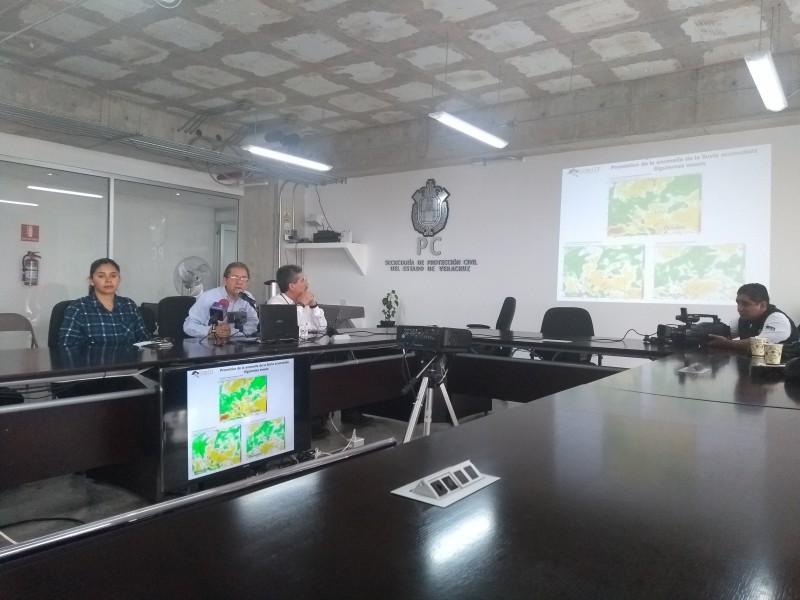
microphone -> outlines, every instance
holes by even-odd
[[[225,320],[227,315],[228,309],[230,303],[228,299],[223,298],[219,302],[220,307],[221,305],[222,311],[222,319],[220,320],[224,321]]]
[[[252,297],[247,293],[244,291],[240,291],[238,294],[239,298],[240,298],[245,301],[255,310],[257,310],[256,303]]]
[[[214,302],[211,306],[209,310],[209,325],[213,326],[225,319],[225,312],[220,302]]]

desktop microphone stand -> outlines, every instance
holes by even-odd
[[[411,439],[413,430],[417,423],[424,398],[425,401],[425,410],[423,420],[423,436],[429,436],[432,417],[432,409],[434,394],[434,388],[438,387],[442,394],[452,422],[453,426],[458,426],[458,421],[455,415],[448,393],[444,384],[444,375],[445,355],[437,353],[428,361],[403,390],[404,393],[411,389],[417,380],[422,377],[421,383],[403,442],[407,444]]]

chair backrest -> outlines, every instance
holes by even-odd
[[[506,297],[501,308],[501,310],[497,320],[495,330],[508,331],[511,329],[511,325],[515,313],[516,305],[516,299],[513,297]]]
[[[157,319],[158,303],[153,303],[143,302],[140,306],[140,313],[147,329],[151,334],[155,334],[157,327]]]
[[[157,314],[158,330],[159,337],[168,337],[175,340],[182,339],[187,337],[183,330],[183,325],[189,311],[196,301],[195,297],[191,296],[169,296],[161,299],[158,304]]]
[[[48,331],[48,347],[53,348],[57,347],[58,343],[58,333],[62,323],[66,309],[74,301],[70,300],[66,300],[56,303],[52,309]]]
[[[594,332],[592,319],[590,314],[586,309],[577,307],[552,307],[545,312],[541,327],[541,333],[546,337],[557,337],[561,336],[567,338],[587,336],[593,336]]]
[[[568,339],[595,335],[590,313],[586,309],[577,307],[552,307],[545,312],[541,327],[541,333],[545,338]],[[535,354],[545,360],[551,360],[559,362],[590,362],[592,354],[584,354],[539,350]]]
[[[37,348],[38,346],[33,328],[31,322],[23,315],[16,313],[0,313],[0,331],[11,332],[29,332],[31,336],[31,348]]]

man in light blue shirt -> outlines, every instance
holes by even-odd
[[[209,336],[224,340],[231,336],[231,326],[226,322],[211,323],[211,309],[214,304],[227,306],[223,312],[243,311],[247,315],[243,327],[244,336],[253,336],[258,328],[258,314],[254,307],[255,303],[247,290],[249,279],[249,268],[242,262],[233,262],[226,266],[223,277],[223,286],[201,293],[190,310],[183,326],[184,332],[191,337],[205,337]],[[250,298],[252,304],[246,300],[243,296]]]

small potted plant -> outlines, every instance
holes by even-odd
[[[384,318],[380,323],[380,327],[391,327],[395,325],[395,317],[397,308],[399,303],[399,299],[395,290],[391,290],[382,300],[382,304],[383,306],[382,311]]]

